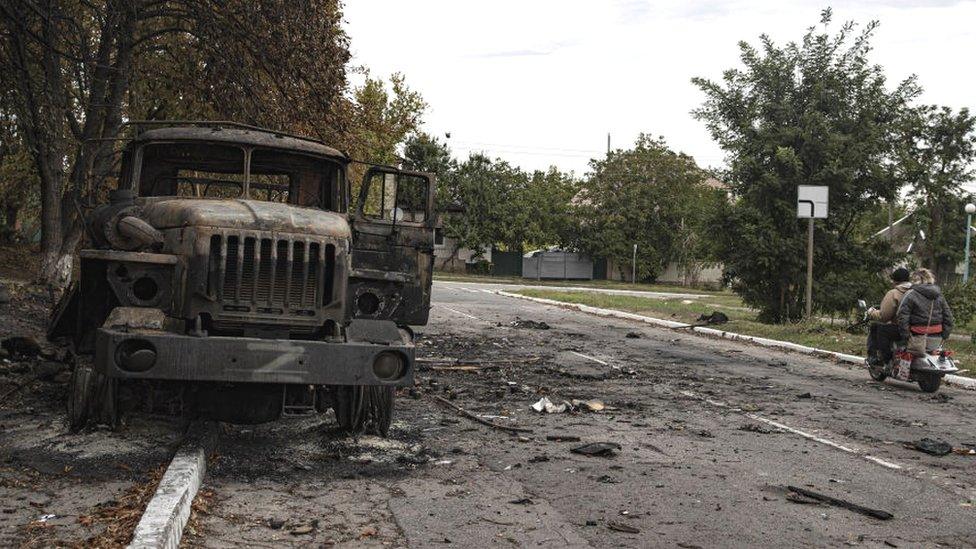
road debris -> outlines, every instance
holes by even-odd
[[[14,336],[4,339],[0,344],[0,348],[6,351],[13,358],[32,358],[41,354],[41,348],[37,340],[32,337],[26,336]]]
[[[529,407],[539,413],[556,414],[565,412],[570,408],[570,404],[565,401],[559,404],[555,404],[547,397],[543,397]]]
[[[580,411],[599,412],[605,410],[606,406],[602,401],[594,399],[586,400],[574,399],[570,401],[563,401],[557,404],[553,402],[547,397],[543,397],[529,407],[537,413],[557,414],[569,411],[575,412]]]
[[[932,455],[937,456],[945,456],[953,451],[952,445],[943,441],[927,438],[920,439],[921,440],[906,444],[906,447]]]
[[[844,500],[818,493],[808,489],[791,486],[787,486],[787,499],[797,503],[807,503],[818,502],[843,508],[874,518],[881,520],[889,520],[894,517],[891,513],[884,511],[866,507]],[[812,502],[802,501],[802,497]]]
[[[507,503],[517,505],[532,505],[534,504],[533,500],[527,497],[523,497],[518,499],[512,500]]]
[[[739,429],[741,431],[752,432],[760,434],[771,434],[775,432],[756,423],[750,423],[740,426]]]
[[[548,330],[552,327],[544,321],[538,321],[521,319],[517,319],[509,324],[515,328],[537,329],[542,330]]]
[[[592,443],[588,443],[581,446],[575,447],[570,450],[573,453],[589,456],[606,457],[614,457],[622,448],[620,444],[611,442],[594,442]]]
[[[546,438],[547,441],[558,442],[577,442],[581,441],[581,437],[574,435],[547,435]]]
[[[624,533],[637,534],[641,532],[639,528],[629,525],[622,523],[611,521],[607,521],[607,527],[608,529]]]
[[[452,408],[465,417],[474,421],[492,428],[515,433],[524,432],[532,432],[532,430],[527,428],[523,428],[498,424],[484,419],[454,404],[442,397],[435,395],[430,395],[435,401]]]
[[[631,339],[638,339],[642,337],[641,333],[631,331],[633,332],[628,332],[625,337]]]
[[[313,520],[313,523],[299,525],[289,530],[289,534],[296,536],[309,534],[313,532],[315,528],[314,524],[318,522]]]
[[[708,315],[704,314],[700,315],[697,320],[698,322],[702,322],[706,324],[723,324],[729,322],[729,318],[726,314],[719,311],[714,311]]]
[[[795,397],[798,399],[810,399],[812,398],[812,394],[810,392],[807,392],[799,394]]]

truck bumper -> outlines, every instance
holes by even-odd
[[[138,333],[103,328],[98,329],[96,339],[95,368],[110,378],[131,379],[327,385],[375,385],[412,386],[415,361],[414,345],[401,343],[334,342],[262,339],[238,337],[195,337],[164,332]],[[401,374],[390,379],[381,379],[374,371],[374,362],[384,353],[395,353],[402,361]],[[132,361],[133,350],[149,350],[153,354],[142,353],[139,361]]]

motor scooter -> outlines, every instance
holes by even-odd
[[[932,393],[938,391],[944,376],[959,371],[952,358],[952,351],[946,350],[942,338],[938,335],[926,337],[926,351],[924,355],[919,355],[908,351],[903,342],[893,344],[892,358],[883,364],[873,365],[865,359],[870,376],[876,381],[883,381],[888,377],[909,382],[917,382],[922,391]],[[865,300],[858,300],[857,305],[862,318],[858,324],[869,324],[868,309]]]

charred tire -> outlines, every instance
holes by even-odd
[[[942,380],[942,375],[931,373],[917,373],[918,378],[917,381],[922,391],[928,393],[933,393],[939,390]]]
[[[361,432],[363,427],[363,400],[365,391],[363,386],[334,386],[331,388],[333,403],[333,407],[339,427],[344,431],[348,433],[355,434]]]
[[[350,434],[369,433],[384,437],[388,436],[389,428],[392,422],[395,392],[395,387],[377,386],[336,386],[332,388],[333,406],[340,428]]]
[[[67,414],[70,433],[75,433],[84,428],[88,423],[90,402],[93,397],[93,380],[94,372],[90,366],[76,364],[72,372],[69,384],[69,392],[67,400]]]
[[[395,396],[395,387],[387,386],[368,386],[366,390],[366,397],[364,403],[364,419],[366,423],[366,431],[383,437],[387,437],[392,420]]]
[[[73,370],[69,385],[69,394],[67,400],[67,410],[69,429],[72,433],[76,433],[90,423],[96,423],[105,424],[114,430],[118,425],[118,397],[117,380],[109,378],[93,370],[89,364],[83,363],[78,363]]]

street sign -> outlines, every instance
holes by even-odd
[[[814,186],[798,185],[797,208],[797,218],[823,219],[828,217],[828,195],[829,187],[825,186]]]

